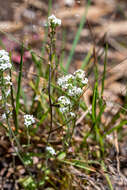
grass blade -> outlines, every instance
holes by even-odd
[[[104,69],[102,79],[102,83],[101,94],[101,98],[103,96],[104,86],[105,77],[106,73],[106,68],[107,58],[108,44],[106,44],[105,53],[104,65]]]
[[[97,92],[98,84],[96,81],[94,88],[93,96],[92,105],[92,118],[94,124],[96,121],[96,106],[97,96]]]
[[[22,46],[21,55],[20,66],[18,78],[18,86],[16,100],[16,114],[18,117],[19,109],[19,102],[20,98],[21,84],[22,74],[23,60],[23,44]]]
[[[68,71],[70,64],[72,60],[72,58],[74,54],[75,49],[80,37],[80,34],[86,21],[86,17],[88,10],[88,9],[90,5],[90,0],[88,0],[87,6],[86,7],[85,12],[82,18],[77,32],[75,38],[73,42],[72,48],[69,55],[65,69],[66,73]]]
[[[123,127],[123,125],[127,125],[127,120],[124,120],[120,122],[120,124],[107,131],[105,135],[104,134],[104,138],[105,136],[110,134],[114,131],[119,129]]]
[[[81,69],[84,70],[85,69],[87,64],[88,64],[92,54],[92,53],[91,49],[87,54],[84,60],[83,61],[83,65],[82,63]]]

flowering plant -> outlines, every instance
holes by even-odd
[[[7,52],[4,50],[0,50],[0,71],[5,71],[7,69],[11,69],[12,65],[10,62],[10,58],[8,52]]]
[[[62,25],[61,24],[61,20],[55,17],[56,16],[52,14],[52,15],[48,17],[48,23],[50,27],[54,27]]]
[[[58,78],[57,83],[60,87],[63,91],[64,90],[69,97],[69,98],[65,96],[62,96],[58,98],[58,102],[60,105],[60,109],[59,107],[60,112],[64,113],[63,114],[71,112],[71,114],[72,115],[74,116],[71,111],[72,111],[73,105],[74,105],[72,100],[71,102],[71,98],[75,98],[78,99],[83,93],[83,87],[88,83],[88,79],[85,76],[85,72],[83,70],[79,69],[78,70],[73,73],[74,74],[69,74],[65,76],[63,76],[60,78]]]

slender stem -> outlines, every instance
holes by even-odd
[[[5,85],[4,84],[3,76],[3,72],[0,72],[1,76],[1,86],[2,98],[4,102],[3,103],[5,111],[6,117],[6,122],[9,129],[8,132],[9,130],[9,139],[11,144],[13,148],[20,160],[23,164],[25,168],[28,172],[30,174],[31,176],[31,174],[26,167],[23,159],[20,153],[21,147],[19,142],[12,129],[9,122],[9,119],[7,111],[6,102],[6,95],[4,89]],[[15,140],[18,150],[16,148],[14,144],[14,142]]]
[[[47,145],[48,143],[50,138],[51,130],[52,132],[53,117],[53,111],[52,107],[53,103],[52,105],[51,94],[51,85],[52,71],[52,58],[53,50],[52,52],[53,46],[54,31],[52,27],[50,35],[50,45],[49,60],[49,64],[50,62],[49,67],[49,74],[48,89],[49,102],[50,112],[50,128],[48,137],[47,141]]]
[[[76,119],[75,117],[73,122],[72,120],[73,124],[72,128],[73,126],[72,130],[68,144],[70,146],[71,141],[74,133],[74,131],[76,124]]]
[[[13,109],[12,113],[13,115],[13,119],[15,127],[15,129],[18,129],[18,121],[16,111],[14,100],[13,90],[13,86],[12,85],[10,86],[11,92],[11,102]],[[10,75],[11,81],[9,82],[12,82],[12,78],[11,69],[10,71]]]
[[[9,128],[9,122],[7,110],[6,103],[7,100],[6,99],[5,88],[3,76],[3,72],[0,73],[1,75],[1,81],[0,79],[1,83],[1,86],[2,98],[5,112],[7,125]],[[10,131],[10,128],[9,129]]]
[[[30,144],[30,139],[29,128],[27,128],[27,139],[28,137],[27,145],[29,148]]]
[[[52,113],[52,107],[51,94],[51,72],[52,74],[51,64],[49,67],[49,82],[48,89],[49,99],[50,113],[50,132],[49,133],[47,142],[48,142],[50,137],[50,133],[52,129],[52,118],[53,120]]]
[[[22,43],[21,55],[20,64],[18,79],[18,86],[16,98],[16,109],[15,107],[16,113],[16,117],[18,118],[19,111],[20,105],[20,98],[21,88],[22,76],[23,62],[23,55],[24,47]],[[18,120],[17,118],[16,132],[17,134],[18,132],[18,128],[19,128],[18,124]]]

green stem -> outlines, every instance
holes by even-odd
[[[20,67],[18,79],[18,86],[16,100],[16,117],[18,117],[20,103],[20,99],[21,85],[22,74],[23,60],[23,44],[22,47],[21,54]],[[16,133],[18,133],[18,121],[17,119],[16,129]]]
[[[49,52],[50,50],[49,55],[49,74],[48,89],[49,100],[50,114],[50,128],[48,137],[47,141],[47,145],[48,143],[50,138],[51,130],[52,132],[53,118],[53,111],[52,107],[53,109],[52,105],[51,94],[51,86],[52,72],[52,66],[53,52],[54,43],[53,42],[55,32],[53,27],[52,29],[51,27],[50,38],[50,48]]]
[[[28,148],[30,145],[30,139],[29,128],[27,128],[27,139],[28,139],[27,144]]]
[[[18,121],[16,111],[14,100],[13,90],[13,86],[12,85],[10,86],[11,92],[11,102],[13,110],[12,113],[14,123],[15,127],[15,129],[18,129]],[[10,75],[11,81],[9,82],[12,82],[12,75],[10,70]]]

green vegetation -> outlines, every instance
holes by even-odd
[[[76,189],[75,184],[78,185],[75,177],[79,178],[81,184],[85,186],[91,183],[90,175],[101,171],[102,177],[105,179],[110,190],[113,190],[113,188],[105,159],[109,153],[109,149],[113,146],[117,148],[106,139],[113,138],[114,133],[117,133],[120,139],[123,133],[123,126],[127,125],[127,120],[125,119],[126,111],[126,103],[127,95],[125,99],[125,107],[121,106],[118,112],[106,126],[102,118],[103,118],[107,104],[103,97],[105,87],[106,71],[108,52],[108,46],[106,43],[103,54],[104,55],[103,72],[101,76],[99,75],[98,64],[100,57],[96,55],[95,48],[92,53],[91,49],[84,59],[81,69],[79,69],[73,73],[68,74],[74,52],[80,36],[80,34],[85,22],[88,8],[89,8],[90,2],[89,2],[80,24],[67,61],[66,68],[62,63],[64,53],[59,57],[57,56],[56,49],[56,34],[62,22],[53,15],[48,18],[46,33],[48,30],[48,37],[46,34],[44,46],[42,49],[42,57],[37,56],[29,47],[29,49],[36,73],[28,73],[31,75],[30,79],[26,77],[24,80],[23,75],[24,72],[23,67],[24,62],[23,61],[24,47],[22,44],[21,53],[21,60],[18,74],[15,74],[15,67],[7,68],[3,70],[1,65],[6,63],[6,57],[2,54],[0,54],[0,83],[1,97],[0,102],[3,112],[2,122],[0,120],[0,125],[4,130],[9,139],[14,152],[13,157],[19,159],[25,169],[25,176],[18,179],[23,188],[27,190],[44,189],[69,189],[67,190]],[[83,98],[87,89],[92,88],[92,97],[91,108],[89,108]],[[89,65],[93,62],[94,78],[93,88],[87,81],[87,72],[89,75]],[[48,60],[43,60],[44,53],[48,55]],[[84,113],[86,113],[78,125],[77,121],[81,118]],[[63,39],[65,39],[65,32],[63,35]],[[9,75],[10,79],[6,79]],[[11,61],[11,52],[10,54],[10,59]],[[6,93],[10,90],[8,94]]]

